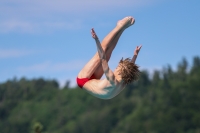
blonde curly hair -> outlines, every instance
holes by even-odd
[[[124,61],[123,58],[122,58],[119,63],[120,69],[119,71],[119,75],[121,75],[122,79],[126,85],[127,84],[128,84],[134,81],[138,80],[138,79],[140,75],[140,73],[139,66],[133,63],[132,63],[130,58],[126,58]]]

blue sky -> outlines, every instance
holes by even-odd
[[[194,56],[200,56],[200,7],[200,0],[136,0],[84,0],[56,0],[36,0],[32,1],[22,0],[0,0],[0,82],[4,82],[15,77],[19,79],[23,77],[30,79],[41,77],[47,79],[56,79],[62,86],[67,80],[71,80],[71,86],[75,85],[75,79],[78,73],[87,61],[95,54],[96,50],[95,43],[90,34],[90,30],[93,26],[98,36],[102,40],[116,24],[117,21],[127,16],[133,16],[136,21],[134,25],[126,30],[121,37],[113,53],[109,65],[113,70],[116,66],[121,58],[131,57],[136,46],[142,44],[143,46],[137,59],[137,63],[142,69],[146,69],[151,72],[156,69],[160,69],[169,64],[176,70],[177,63],[181,61],[184,56],[191,64]]]

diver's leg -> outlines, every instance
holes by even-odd
[[[119,38],[124,30],[135,22],[134,18],[130,17],[127,17],[123,19],[119,21],[118,20],[117,26],[106,36],[102,42],[102,47],[106,54],[107,60],[109,60],[112,52],[116,45]],[[79,73],[78,76],[78,78],[89,78],[93,75],[96,77],[94,78],[100,79],[102,77],[103,73],[103,72],[100,60],[98,53],[96,53],[93,57],[83,68]]]
[[[119,32],[113,39],[111,43],[113,44],[111,48],[111,46],[105,50],[106,58],[106,59],[108,62],[114,49],[120,37],[123,32],[122,30],[120,31]],[[96,69],[95,73],[94,71],[94,76],[98,79],[100,79],[104,73],[102,67],[101,63]]]
[[[83,68],[79,73],[78,76],[78,78],[90,78],[94,73],[100,64],[100,60],[97,52],[92,58],[91,60],[90,58],[90,60]]]
[[[114,49],[120,37],[124,30],[133,24],[135,20],[133,20],[135,19],[131,17],[129,18],[125,18],[119,21],[118,21],[117,25],[104,39],[101,44],[103,49],[104,49],[106,56],[108,62],[111,56],[112,52]],[[94,76],[98,79],[100,79],[101,78],[103,74],[103,70],[101,65],[100,64],[94,73]]]

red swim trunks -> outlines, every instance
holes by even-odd
[[[81,78],[81,79],[77,77],[76,80],[77,80],[77,84],[81,89],[85,83],[92,79],[95,79],[95,76],[93,75],[89,78]]]

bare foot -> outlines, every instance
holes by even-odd
[[[133,17],[129,16],[130,17],[126,17],[121,20],[120,19],[117,23],[117,26],[121,29],[125,29],[134,24],[135,23],[135,19]]]

